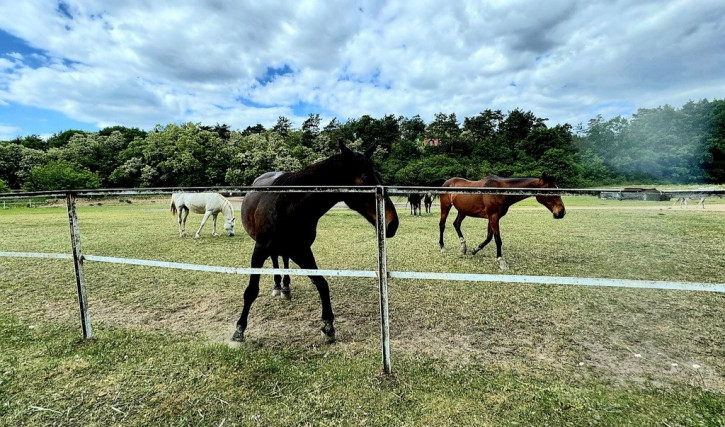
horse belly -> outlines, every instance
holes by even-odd
[[[488,218],[485,202],[484,204],[483,199],[480,195],[452,194],[452,204],[458,211],[468,216],[483,218]]]
[[[190,206],[188,206],[191,212],[193,212],[199,214],[205,214],[207,210],[206,206],[192,205]]]

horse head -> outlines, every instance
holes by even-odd
[[[234,230],[235,224],[235,216],[233,208],[230,202],[226,201],[226,205],[223,207],[222,211],[224,218],[224,228],[227,233],[229,237],[233,237],[235,234]]]
[[[352,151],[341,141],[339,145],[341,152],[341,169],[345,174],[349,185],[372,186],[382,185],[381,177],[372,160],[372,155],[376,146],[371,147],[363,154]],[[358,212],[374,226],[377,217],[375,197],[369,194],[357,193],[345,193],[342,200],[352,209]],[[386,194],[385,199],[385,215],[386,237],[393,237],[397,230],[399,223],[397,212],[391,199]]]
[[[564,217],[566,213],[565,207],[560,196],[536,196],[537,201],[551,211],[555,219],[560,219]],[[558,188],[553,177],[544,172],[539,179],[539,188]]]

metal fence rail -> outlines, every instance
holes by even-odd
[[[453,280],[470,281],[615,287],[714,292],[725,293],[725,284],[569,277],[446,273],[424,272],[388,271],[384,216],[384,199],[386,195],[407,195],[414,192],[428,192],[436,194],[496,194],[530,196],[542,196],[583,195],[598,196],[603,192],[618,191],[609,189],[546,189],[467,187],[443,188],[439,187],[327,186],[266,187],[171,187],[140,189],[112,189],[32,192],[0,194],[0,199],[11,199],[43,196],[48,197],[65,197],[67,206],[72,254],[21,252],[0,252],[0,257],[73,259],[75,273],[82,330],[84,338],[91,338],[92,334],[86,294],[83,261],[88,261],[233,274],[262,274],[313,275],[378,278],[381,325],[381,347],[383,372],[391,373],[387,282],[389,278],[405,279]],[[75,201],[79,197],[158,195],[166,195],[179,191],[195,192],[215,191],[225,195],[243,195],[249,192],[302,193],[367,193],[375,196],[377,212],[376,230],[378,249],[377,271],[357,270],[324,270],[226,267],[91,255],[83,255]],[[672,197],[725,197],[725,190],[674,190],[661,192]]]

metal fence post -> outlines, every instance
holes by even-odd
[[[377,186],[375,191],[377,216],[376,217],[376,225],[378,249],[378,276],[380,305],[381,327],[381,340],[383,373],[388,374],[392,373],[391,366],[390,341],[388,307],[388,296],[387,281],[388,277],[385,229],[385,188],[381,186]]]
[[[75,194],[71,192],[66,192],[66,200],[70,231],[70,236],[76,281],[82,331],[84,339],[88,339],[92,338],[92,333],[85,286],[85,278],[83,268],[83,258],[81,244],[80,233],[76,211]]]

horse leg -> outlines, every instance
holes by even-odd
[[[463,254],[466,254],[467,248],[466,241],[462,233],[461,228],[461,224],[464,219],[467,216],[459,211],[457,216],[453,223],[455,229],[459,237],[460,243],[460,249]]]
[[[491,232],[493,232],[496,245],[497,249],[497,261],[499,265],[500,269],[505,270],[509,268],[502,256],[502,240],[500,235],[499,220],[498,216],[494,216],[489,219],[489,225]]]
[[[244,293],[244,304],[242,312],[236,326],[236,329],[231,340],[241,342],[245,340],[244,333],[247,327],[248,315],[252,304],[258,296],[259,292],[259,288],[260,274],[251,274],[248,285]],[[259,245],[255,245],[251,261],[251,268],[262,268],[266,258],[270,255]]]
[[[449,202],[444,202],[444,195],[441,195],[441,211],[439,223],[439,244],[441,251],[445,250],[443,237],[447,218],[448,215],[452,206]]]
[[[182,213],[185,209],[182,207],[180,207],[177,212],[177,219],[179,230],[179,234],[180,238],[185,236],[185,232],[182,226]]]
[[[489,221],[488,231],[486,239],[475,249],[473,250],[472,255],[475,255],[480,251],[492,240],[493,236],[493,232],[490,225]]]
[[[281,295],[281,285],[282,277],[278,274],[274,274],[274,283],[275,283],[272,295],[274,297]],[[273,268],[278,269],[279,267],[278,257],[276,255],[272,255],[274,256],[271,256],[273,267]]]
[[[320,276],[309,276],[318,291],[320,297],[322,309],[321,317],[323,321],[323,327],[320,329],[325,336],[328,343],[335,342],[334,316],[331,305],[329,287],[328,283],[324,277]],[[295,253],[291,258],[303,269],[317,269],[317,265],[311,249],[307,248]]]
[[[185,227],[185,223],[189,214],[189,210],[188,207],[184,207],[180,209],[184,211],[183,218],[182,220],[181,217],[181,212],[179,212],[180,219],[181,223],[181,237],[185,237],[186,236]]]
[[[289,275],[285,274],[283,278],[282,288],[281,290],[282,296],[286,299],[291,299],[291,294],[290,285],[291,281]],[[283,259],[284,268],[287,269],[289,268],[289,257],[283,255],[282,259]]]
[[[216,231],[217,219],[218,213],[214,214],[212,214],[213,224],[213,234],[211,234],[215,237],[218,237],[219,235]]]
[[[201,238],[200,237],[200,233],[203,227],[211,214],[211,211],[206,211],[202,220],[199,228],[196,233],[194,238],[197,239]]]

